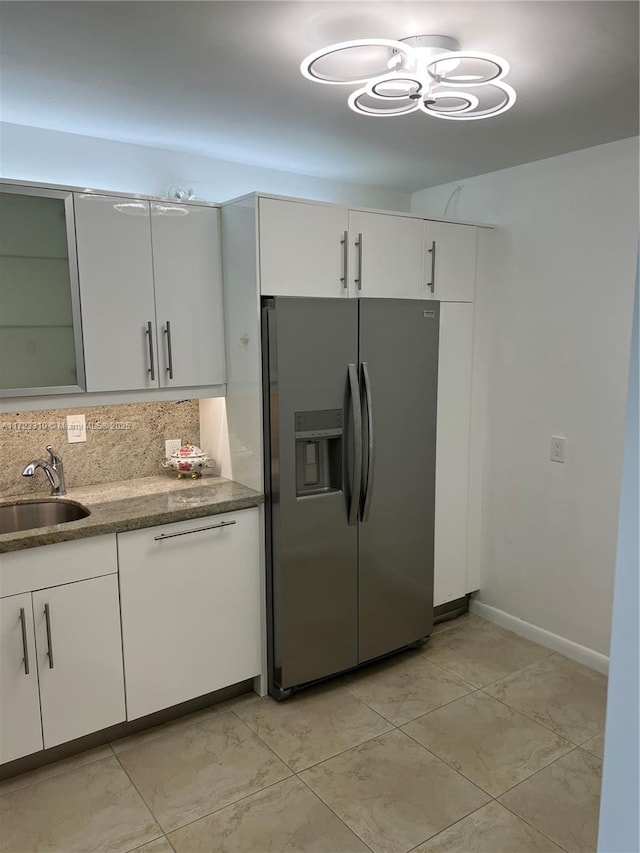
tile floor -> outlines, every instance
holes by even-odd
[[[0,783],[0,853],[127,853],[134,850],[144,853],[303,853],[526,853],[530,851],[595,851],[596,843],[606,689],[605,677],[469,614],[437,628],[428,645],[301,693],[282,704],[250,694]]]

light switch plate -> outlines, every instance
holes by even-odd
[[[174,453],[176,453],[180,447],[182,443],[181,439],[173,439],[171,440],[165,440],[165,455],[167,459]]]
[[[67,429],[67,443],[73,443],[86,442],[86,420],[84,414],[66,415]]]

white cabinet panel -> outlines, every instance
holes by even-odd
[[[255,676],[261,671],[259,546],[259,510],[255,508],[175,524],[119,534],[118,539],[123,637],[128,719],[133,719]]]
[[[149,206],[147,201],[84,194],[76,194],[75,202],[77,246],[87,391],[131,390],[157,387],[157,353],[155,343],[155,320]],[[153,325],[151,339],[147,333],[149,322]]]
[[[111,575],[33,592],[33,606],[36,629],[44,746],[48,748],[123,721],[125,717],[124,689],[117,576]],[[44,607],[48,609],[49,630]]]
[[[225,366],[220,239],[220,213],[217,208],[164,202],[151,202],[151,226],[159,359],[158,371],[161,387],[215,385],[225,383]]]
[[[476,252],[477,230],[475,226],[460,225],[443,222],[427,221],[424,225],[424,283],[423,294],[424,298],[446,301],[465,302],[472,302],[474,297],[476,274]]]
[[[259,198],[259,254],[260,290],[263,295],[341,297],[347,295],[347,247],[343,242],[348,226],[347,209],[338,206],[309,204],[293,201]]]
[[[62,542],[0,554],[0,598],[47,587],[69,583],[103,575],[117,573],[116,534],[107,534],[80,540]]]
[[[37,668],[34,637],[31,593],[8,597],[0,600],[0,764],[43,749],[40,715]]]
[[[350,280],[351,296],[422,299],[423,241],[423,220],[399,216],[358,211],[349,211],[349,224]]]
[[[440,325],[437,434],[436,445],[436,490],[434,576],[434,607],[461,597],[467,593],[467,542],[469,433],[471,409],[471,388],[473,333],[473,303],[444,303],[440,304]]]

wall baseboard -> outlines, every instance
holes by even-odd
[[[530,640],[560,653],[592,669],[604,674],[608,674],[609,666],[609,658],[604,655],[530,623],[498,609],[478,601],[472,598],[469,607],[470,612]]]

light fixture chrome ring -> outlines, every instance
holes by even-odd
[[[405,115],[417,111],[420,103],[419,99],[413,100],[405,99],[408,103],[403,106],[378,108],[364,106],[359,100],[365,96],[371,96],[371,93],[364,87],[353,92],[349,97],[347,101],[349,107],[355,112],[361,115],[372,116],[394,116]],[[389,101],[397,101],[401,99],[397,98],[393,98],[374,96],[382,102]]]
[[[461,101],[461,106],[435,108],[421,99],[419,106],[421,110],[431,115],[447,116],[456,115],[461,117],[476,109],[479,104],[479,99],[473,94],[465,92],[441,90],[430,95],[430,98],[437,102],[445,99]]]
[[[374,97],[385,100],[406,99],[410,95],[417,96],[423,91],[423,84],[418,78],[407,75],[391,74],[370,81],[366,87],[367,93]],[[386,84],[393,84],[395,83],[406,83],[412,85],[411,91],[398,94],[390,94],[380,90],[380,87]]]
[[[433,58],[426,67],[426,71],[433,80],[454,87],[458,86],[466,88],[486,85],[500,80],[508,74],[510,67],[506,61],[500,57],[492,54],[476,52],[459,51],[455,52],[444,53]],[[435,72],[434,67],[439,63],[449,62],[453,60],[463,61],[468,60],[480,60],[491,65],[495,69],[482,79],[456,79],[456,74],[440,76]]]
[[[385,62],[385,68],[380,69],[373,73],[367,72],[350,79],[343,79],[331,78],[318,71],[315,64],[332,54],[336,54],[353,48],[378,47],[384,47],[389,48],[389,57],[393,49],[408,58],[411,49],[398,41],[389,39],[358,39],[334,44],[314,52],[307,56],[300,65],[301,74],[310,80],[331,85],[353,85],[365,82],[374,77],[381,76],[387,72],[388,66],[388,56]]]
[[[421,108],[430,115],[447,120],[478,120],[499,115],[510,109],[516,101],[516,92],[512,87],[502,81],[495,81],[485,85],[489,87],[493,87],[502,91],[503,97],[500,103],[495,106],[463,113],[457,113],[429,110],[421,104]]]

